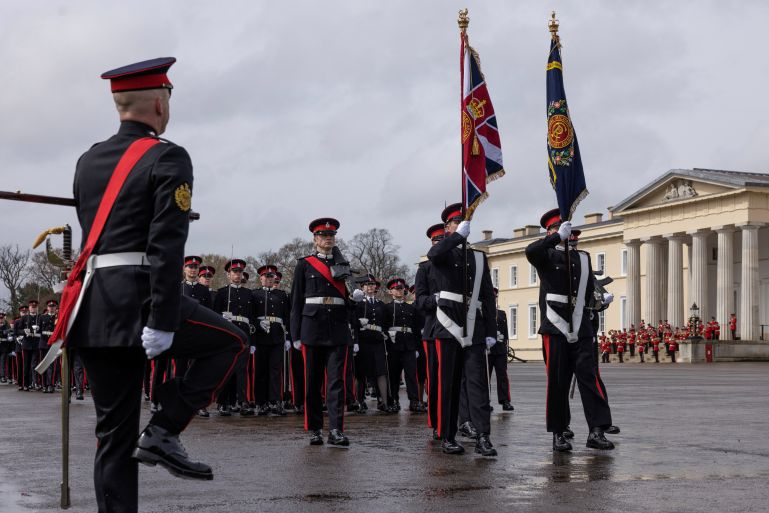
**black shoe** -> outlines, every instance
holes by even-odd
[[[613,443],[607,439],[604,435],[604,431],[600,428],[592,428],[586,443],[586,447],[591,448],[603,450],[611,450],[615,447]]]
[[[300,405],[296,407],[295,413],[298,415],[303,415],[305,410],[304,405]]]
[[[357,403],[354,402],[349,404],[348,403],[347,408],[346,407],[348,413],[358,412],[359,411],[359,407]]]
[[[181,478],[205,480],[213,480],[213,474],[210,466],[203,463],[191,461],[180,441],[178,435],[174,435],[159,426],[149,424],[144,430],[138,439],[136,447],[132,455],[133,458],[146,465],[153,466],[159,464],[168,470],[171,474]]]
[[[620,433],[620,429],[618,426],[612,425],[606,429],[605,428],[604,433],[609,434],[618,434]]]
[[[423,402],[419,402],[418,405],[422,413],[427,413],[428,411],[428,407],[427,403]]]
[[[147,393],[145,393],[144,396],[144,401],[150,401],[150,395]]]
[[[208,418],[210,415],[206,408],[201,408],[203,409],[198,410],[197,414],[199,417]]]
[[[391,407],[391,411],[398,412],[401,410],[401,406],[399,402],[400,401],[395,401],[393,405]]]
[[[76,394],[76,400],[83,400],[83,390],[81,389],[79,389]],[[155,413],[157,410],[157,405],[154,405],[156,409],[153,413]]]
[[[231,413],[239,413],[240,411],[240,405],[236,404],[229,407]]]
[[[231,412],[228,406],[224,405],[219,405],[217,411],[218,416],[223,417],[227,417],[231,416]]]
[[[321,411],[323,412],[327,412],[328,410],[327,411],[327,406],[325,402],[323,403],[322,404]]]
[[[327,443],[331,445],[340,446],[349,446],[349,441],[347,437],[340,431],[336,429],[331,429],[328,436]]]
[[[393,411],[391,408],[384,403],[380,401],[377,405],[377,410],[381,411],[385,413],[392,413]]]
[[[324,443],[321,430],[313,430],[315,431],[311,431],[310,441],[310,445],[323,445]]]
[[[0,383],[7,383],[7,379],[3,377],[4,378],[0,378]]]
[[[159,410],[159,408],[157,404],[155,403],[151,403],[150,409],[150,413],[154,414],[158,412]],[[82,394],[79,393],[76,399],[79,397],[81,400],[82,398]]]
[[[423,411],[422,412],[421,406],[419,402],[410,402],[409,405],[409,411],[415,413],[422,413]]]
[[[54,388],[53,386],[49,386],[48,389],[48,393],[52,393],[51,394],[55,393]]]
[[[269,416],[286,416],[286,412],[285,411],[280,403],[274,403],[269,406],[270,410],[269,414],[271,415]]]
[[[433,429],[432,439],[435,440],[441,440],[441,438],[438,433],[437,430],[438,429]]]
[[[240,416],[245,417],[249,416],[253,416],[255,415],[255,411],[251,407],[246,404],[248,403],[243,403],[243,404],[240,408]]]
[[[553,450],[559,452],[567,452],[572,450],[572,445],[565,437],[562,433],[553,433]]]
[[[508,401],[502,403],[502,410],[505,411],[514,411],[514,408],[512,404]]]
[[[563,437],[567,439],[571,439],[574,438],[574,432],[571,430],[569,426],[568,426],[564,429],[563,433]]]
[[[467,438],[474,439],[478,439],[478,433],[476,429],[470,421],[466,421],[459,427],[458,432],[463,436]]]
[[[368,410],[368,407],[365,401],[360,401],[358,404],[358,408],[359,412],[364,412]]]
[[[265,416],[269,415],[270,411],[270,410],[267,404],[261,404],[256,407],[256,412],[257,416]]]
[[[488,457],[497,456],[497,452],[490,441],[488,433],[480,433],[476,442],[475,448],[475,452],[484,456]]]
[[[442,452],[446,454],[450,454],[455,455],[463,454],[465,451],[464,447],[455,440],[444,439],[441,444]]]

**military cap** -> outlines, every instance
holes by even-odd
[[[202,262],[202,258],[198,256],[192,255],[190,256],[185,256],[184,259],[184,266],[200,265]]]
[[[388,289],[392,289],[399,286],[403,287],[404,289],[408,287],[407,286],[405,280],[401,278],[396,277],[389,280],[386,285]]]
[[[37,306],[39,304],[38,300],[34,299],[30,299],[27,304],[31,306],[33,305]]]
[[[454,203],[444,208],[441,214],[441,218],[444,223],[445,224],[453,220],[463,220],[464,216],[462,207],[462,203]]]
[[[309,230],[315,235],[336,235],[338,229],[340,225],[339,221],[333,218],[320,218],[313,221],[309,224]]]
[[[0,317],[5,317],[6,315],[4,311],[0,311]]]
[[[28,311],[28,306],[24,305],[20,305],[19,308],[19,312],[26,311]]]
[[[225,271],[228,272],[232,269],[233,270],[241,270],[241,271],[245,270],[247,264],[244,260],[240,259],[232,259],[225,264]]]
[[[560,211],[557,207],[543,214],[540,220],[540,226],[546,230],[556,225],[560,225],[562,221],[560,215]]]
[[[259,276],[268,275],[273,275],[273,276],[277,274],[277,267],[273,265],[268,264],[262,266],[257,269],[257,272]]]
[[[431,226],[427,229],[426,234],[429,239],[434,240],[442,238],[445,236],[445,223],[439,223]]]
[[[168,70],[177,60],[173,57],[164,57],[144,61],[117,68],[106,72],[101,75],[101,78],[110,80],[111,88],[112,92],[165,88],[171,90],[173,87],[166,74]]]
[[[569,239],[571,241],[578,241],[581,234],[581,230],[577,229],[573,229],[571,232]]]
[[[361,277],[356,280],[359,284],[363,285],[370,284],[375,284],[378,288],[380,285],[380,283],[373,274],[369,273]]]
[[[215,268],[212,266],[205,265],[207,266],[200,266],[198,271],[199,275],[200,276],[204,276],[210,278],[212,278],[216,272]]]
[[[54,299],[49,299],[46,304],[48,305],[46,306],[58,306],[58,301]]]

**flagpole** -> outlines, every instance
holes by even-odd
[[[459,16],[457,22],[460,29],[461,44],[460,63],[460,103],[461,107],[460,111],[462,113],[464,97],[464,59],[467,35],[466,31],[470,21],[467,8],[459,11]],[[468,303],[467,286],[468,272],[467,239],[465,238],[462,244],[463,262],[463,282],[462,287],[463,301],[465,316],[462,333],[463,338],[467,336],[468,329],[467,324],[469,306]],[[468,214],[467,209],[467,195],[464,171],[464,145],[460,144],[460,169],[462,197],[462,208],[463,218]],[[462,117],[460,114],[460,132],[462,129]]]

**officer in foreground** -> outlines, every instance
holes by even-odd
[[[94,146],[79,158],[74,179],[74,195],[85,246],[94,226],[96,234],[103,218],[96,215],[106,191],[116,191],[108,182],[125,154],[136,159],[116,198],[100,235],[93,246],[90,285],[81,292],[82,303],[66,340],[77,349],[87,372],[96,411],[97,444],[94,467],[94,483],[99,513],[138,511],[138,462],[153,466],[159,464],[178,477],[212,480],[211,466],[191,460],[178,438],[199,408],[203,408],[229,374],[246,345],[246,335],[229,322],[182,294],[178,273],[183,264],[184,248],[188,232],[193,179],[191,159],[183,147],[157,138],[168,126],[171,85],[166,73],[175,58],[160,58],[109,71],[101,76],[109,80],[121,123],[117,134]],[[168,358],[185,357],[194,360],[185,376],[162,383],[157,392],[160,406],[139,437],[142,380],[146,358]]]

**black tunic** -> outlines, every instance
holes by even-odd
[[[286,339],[290,339],[288,332],[290,321],[290,306],[288,296],[284,291],[274,288],[260,287],[252,290],[253,324],[256,328],[254,338],[256,345],[282,345]],[[259,324],[264,320],[270,322],[269,332],[265,332]]]
[[[421,345],[421,319],[417,311],[415,306],[404,301],[394,301],[386,306],[386,310],[388,315],[387,325],[392,328],[408,328],[411,332],[400,330],[394,332],[393,349],[401,351],[416,351]]]
[[[196,282],[192,283],[183,280],[182,285],[182,294],[198,301],[203,306],[212,309],[212,297],[208,288],[201,284]]]

